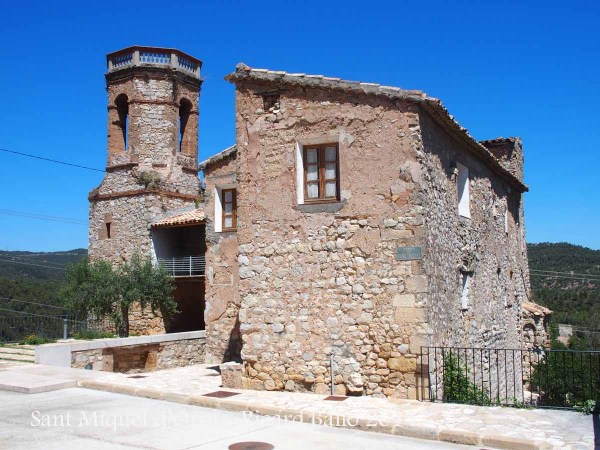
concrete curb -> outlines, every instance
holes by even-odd
[[[352,428],[360,430],[405,437],[475,446],[487,446],[500,449],[534,450],[552,448],[551,444],[524,438],[517,438],[500,435],[493,435],[441,427],[435,428],[428,426],[374,422],[363,418],[342,414],[323,414],[306,407],[295,409],[288,407],[277,407],[270,405],[259,405],[230,398],[222,398],[206,397],[202,395],[187,395],[164,392],[155,389],[137,388],[110,383],[99,380],[90,379],[77,382],[79,387],[112,392],[122,394],[197,406],[236,412],[249,412],[263,416],[286,417],[305,423],[311,423],[343,428],[351,424]]]

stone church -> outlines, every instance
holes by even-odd
[[[130,47],[107,55],[108,127],[108,157],[105,179],[90,195],[89,253],[92,258],[122,262],[138,250],[174,275],[179,314],[167,320],[149,311],[134,311],[131,328],[140,334],[206,329],[206,362],[243,361],[243,386],[254,389],[314,391],[416,398],[422,345],[521,348],[521,309],[530,296],[523,210],[523,151],[519,137],[477,141],[462,127],[437,99],[419,91],[316,75],[257,69],[240,64],[225,79],[235,85],[236,144],[198,163],[198,107],[201,61],[174,48]],[[334,378],[329,372],[331,357],[337,368]]]

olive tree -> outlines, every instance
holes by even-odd
[[[65,287],[61,293],[66,306],[85,317],[110,317],[114,322],[118,335],[126,338],[129,334],[129,314],[133,306],[137,306],[142,309],[149,307],[154,312],[160,311],[164,318],[177,312],[177,305],[173,297],[174,284],[171,276],[163,269],[153,265],[149,258],[143,258],[138,254],[134,254],[130,260],[119,266],[114,266],[105,260],[91,261],[86,258],[76,264],[69,266],[67,270]]]

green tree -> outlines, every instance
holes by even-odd
[[[87,258],[78,263],[67,267],[66,285],[61,294],[67,306],[85,317],[109,317],[114,321],[117,333],[122,337],[127,337],[129,333],[129,314],[133,306],[137,305],[142,309],[148,307],[154,312],[160,311],[164,318],[177,312],[177,305],[172,295],[174,288],[173,280],[164,269],[154,266],[149,258],[143,258],[138,254],[134,254],[130,260],[117,267],[113,267],[109,262],[101,260],[91,262]]]

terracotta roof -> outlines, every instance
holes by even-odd
[[[488,163],[489,167],[523,192],[528,190],[527,186],[523,183],[509,171],[502,166],[486,147],[472,137],[466,129],[460,125],[444,106],[440,100],[429,96],[421,90],[407,90],[396,87],[364,82],[344,80],[340,78],[327,77],[322,75],[309,75],[301,73],[289,73],[282,71],[276,71],[252,68],[240,62],[234,72],[224,78],[231,82],[247,80],[253,80],[269,82],[276,82],[307,87],[333,89],[379,96],[396,99],[403,99],[417,103],[437,121],[484,161]]]
[[[184,225],[188,225],[199,224],[204,223],[206,219],[206,215],[203,209],[197,209],[189,211],[183,213],[162,219],[152,224],[152,227],[163,227]]]
[[[237,152],[237,147],[238,146],[234,145],[227,148],[212,156],[206,160],[200,163],[199,168],[200,170],[204,170],[208,165],[213,164],[224,159],[229,156]]]
[[[554,312],[553,311],[541,305],[531,302],[524,302],[522,306],[523,309],[535,315],[550,315]]]

